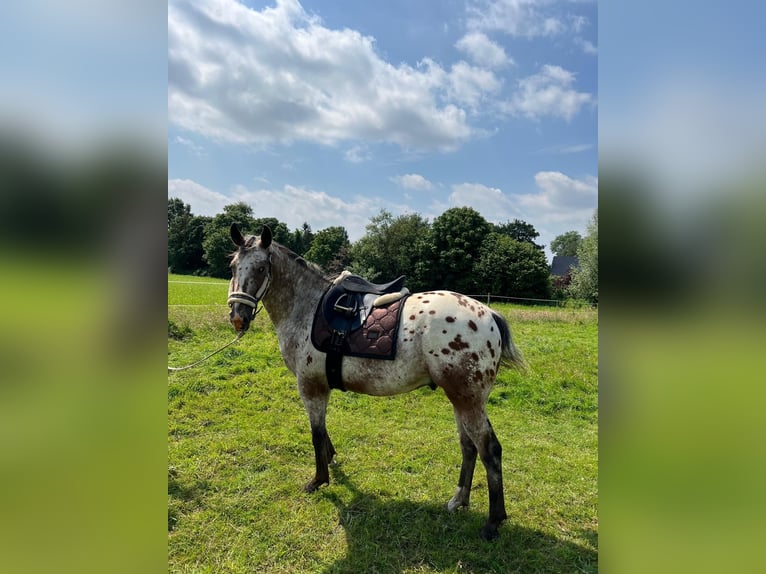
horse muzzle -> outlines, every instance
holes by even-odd
[[[227,302],[231,308],[230,319],[232,325],[237,332],[246,332],[255,315],[258,301],[257,299],[244,292],[235,292],[230,294]]]
[[[242,332],[247,331],[251,320],[249,310],[246,310],[243,315],[233,308],[230,314],[230,321],[234,329],[238,332]]]

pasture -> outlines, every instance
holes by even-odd
[[[502,369],[487,410],[503,449],[503,466],[508,517],[495,541],[487,543],[478,536],[489,506],[483,466],[477,464],[470,509],[448,514],[445,505],[454,492],[460,468],[460,448],[451,405],[441,390],[424,388],[388,399],[333,391],[328,412],[328,428],[338,453],[331,471],[331,484],[310,495],[301,490],[315,470],[310,428],[292,376],[283,363],[274,331],[266,312],[259,314],[243,339],[197,368],[168,375],[168,559],[170,572],[597,572],[598,319],[596,310],[491,305],[508,319],[516,342],[530,367],[525,374]],[[176,367],[196,360],[234,338],[226,305],[227,282],[194,277],[169,276],[168,364]]]

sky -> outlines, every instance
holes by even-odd
[[[493,224],[519,219],[533,224],[546,248],[557,235],[574,229],[583,235],[597,205],[598,46],[597,5],[591,1],[553,0],[392,0],[385,2],[290,0],[238,2],[234,0],[170,0],[168,8],[168,196],[182,198],[196,215],[215,215],[227,204],[242,200],[252,206],[256,217],[275,217],[294,229],[307,222],[314,231],[337,225],[345,227],[352,242],[363,236],[370,219],[385,208],[395,216],[417,212],[432,221],[450,207],[472,206]]]

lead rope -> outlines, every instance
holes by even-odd
[[[222,351],[226,348],[238,341],[245,333],[245,331],[240,331],[237,335],[234,340],[231,341],[217,350],[209,354],[203,358],[195,362],[185,366],[181,367],[174,367],[168,366],[168,372],[176,372],[185,370],[196,366],[205,361],[214,355]]]
[[[263,307],[258,308],[258,304],[265,295],[269,288],[271,283],[271,254],[268,255],[269,271],[266,279],[254,297],[244,292],[238,291],[230,294],[227,302],[230,306],[235,302],[245,304],[253,309],[253,314],[250,320],[252,322]],[[240,331],[234,339],[222,347],[199,360],[191,364],[181,367],[168,367],[168,372],[176,372],[185,370],[191,368],[200,364],[216,354],[222,351],[237,341],[244,335],[246,331]]]

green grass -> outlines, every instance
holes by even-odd
[[[171,274],[168,281],[168,303],[170,307],[181,305],[212,305],[217,306],[225,302],[228,290],[228,281],[205,277],[187,276]]]
[[[495,305],[506,317],[530,367],[524,374],[502,369],[487,408],[502,447],[508,521],[501,527],[499,540],[484,543],[478,535],[488,511],[486,476],[480,462],[477,466],[470,510],[450,514],[444,509],[456,486],[460,464],[460,450],[451,406],[441,390],[421,389],[398,397],[380,398],[333,392],[328,413],[328,428],[338,453],[329,484],[310,496],[300,489],[313,476],[314,464],[309,426],[292,376],[282,362],[275,333],[266,313],[260,314],[246,337],[198,368],[168,376],[168,550],[170,572],[595,572],[597,568],[597,342],[598,320],[595,311]],[[168,337],[169,365],[189,364],[232,339],[222,286],[215,306],[208,301],[216,286],[169,283],[169,300],[185,301],[169,308],[169,324],[184,337]],[[198,278],[172,277],[176,282]]]

